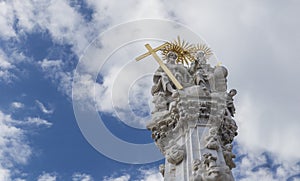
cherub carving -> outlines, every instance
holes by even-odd
[[[228,144],[224,146],[223,155],[224,153],[224,158],[226,163],[230,169],[235,168],[236,166],[232,159],[236,157],[235,154],[232,153],[232,144]]]
[[[206,148],[214,150],[218,150],[219,149],[218,134],[217,136],[218,132],[218,128],[214,127],[212,128],[210,128],[209,132],[209,136],[206,137],[207,142],[206,147]]]

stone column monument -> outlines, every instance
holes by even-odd
[[[150,51],[137,58],[137,61],[151,54],[156,59],[160,66],[154,74],[152,90],[154,108],[152,111],[152,120],[146,127],[152,131],[152,137],[158,147],[165,157],[165,163],[159,167],[161,173],[164,177],[164,181],[234,181],[231,170],[235,165],[232,159],[236,157],[232,152],[232,142],[237,133],[237,126],[233,118],[235,112],[235,108],[233,102],[233,98],[237,92],[234,88],[227,92],[227,69],[219,65],[211,67],[207,62],[212,54],[211,50],[204,44],[192,45],[180,41],[179,36],[177,41],[166,43],[157,48],[152,49],[147,43],[146,48]],[[161,51],[162,58],[166,61],[164,64],[156,52]]]

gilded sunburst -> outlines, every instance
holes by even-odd
[[[212,51],[207,45],[203,44],[198,44],[194,46],[194,49],[192,54],[193,54],[194,59],[197,59],[197,55],[198,57],[200,53],[200,56],[203,56],[206,60],[209,59],[212,54],[213,54]]]
[[[189,62],[195,61],[193,56],[192,53],[195,47],[187,42],[183,41],[181,41],[179,35],[176,40],[172,42],[168,42],[166,46],[162,50],[163,59],[166,60],[169,53],[172,52],[176,53],[177,55],[176,63],[187,64],[188,66]]]

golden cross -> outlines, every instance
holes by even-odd
[[[156,53],[157,51],[162,49],[163,48],[168,45],[168,43],[164,43],[164,44],[159,46],[159,47],[152,49],[152,47],[148,44],[145,45],[146,49],[147,47],[148,52],[136,58],[136,61],[138,61],[150,55],[152,55],[153,56],[160,66],[168,76],[169,77],[176,87],[176,88],[180,90],[184,88],[183,87],[175,77],[169,69],[163,62]]]

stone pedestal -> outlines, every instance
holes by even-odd
[[[181,90],[168,97],[158,94],[153,99],[160,99],[166,101],[159,101],[159,104],[165,104],[167,109],[157,110],[152,113],[152,122],[147,126],[152,132],[152,137],[161,151],[165,156],[165,164],[160,166],[160,172],[164,175],[164,181],[233,181],[234,179],[230,170],[236,166],[232,160],[236,156],[231,152],[233,139],[237,134],[237,127],[231,115],[230,111],[232,104],[232,98],[225,90],[212,92],[206,91],[201,85],[192,85]]]
[[[231,170],[235,166],[233,159],[235,156],[232,152],[232,142],[237,133],[237,126],[233,118],[235,111],[233,101],[233,97],[236,93],[235,88],[227,92],[227,76],[228,72],[226,68],[222,66],[211,67],[207,62],[208,59],[212,54],[211,50],[205,45],[189,45],[183,42],[178,38],[177,42],[167,44],[161,50],[167,64],[160,63],[161,68],[156,71],[153,78],[153,86],[151,92],[153,96],[153,102],[155,106],[152,112],[152,121],[147,127],[152,133],[152,137],[158,147],[165,157],[165,164],[160,166],[160,170],[166,181],[234,181]],[[157,61],[160,59],[155,55]],[[192,62],[188,64],[187,60]],[[177,86],[178,83],[183,86]]]

